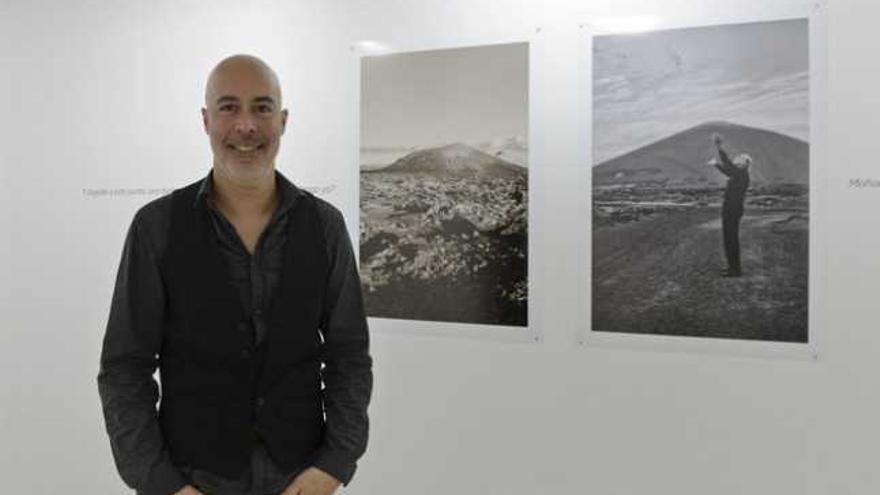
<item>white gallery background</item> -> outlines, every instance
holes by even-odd
[[[823,187],[824,278],[820,302],[824,315],[818,361],[711,353],[576,345],[587,320],[581,269],[571,269],[586,243],[589,169],[578,133],[578,23],[606,17],[650,15],[695,21],[762,18],[793,3],[762,0],[646,0],[578,2],[551,1],[429,0],[218,2],[2,1],[0,5],[0,145],[2,306],[0,315],[0,422],[2,491],[12,493],[126,493],[113,467],[96,390],[98,357],[124,235],[135,210],[156,195],[86,196],[84,188],[176,188],[205,174],[209,166],[209,149],[198,115],[205,75],[220,57],[237,51],[262,55],[279,70],[292,117],[277,165],[298,184],[333,190],[323,195],[342,209],[353,235],[357,224],[357,64],[348,46],[355,40],[374,40],[392,45],[436,47],[528,35],[541,26],[541,51],[535,52],[531,127],[541,132],[534,136],[531,188],[542,200],[532,224],[538,256],[530,269],[533,294],[540,299],[541,344],[445,336],[411,336],[374,327],[375,386],[370,447],[347,494],[392,495],[580,493],[613,494],[865,494],[880,490],[876,465],[880,341],[876,311],[880,284],[880,189],[850,187],[850,178],[879,178],[880,63],[869,51],[880,42],[875,26],[880,7],[874,0],[828,1],[828,112],[826,157],[811,164],[826,171]]]

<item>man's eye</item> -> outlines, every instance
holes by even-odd
[[[219,111],[223,112],[227,112],[234,111],[235,109],[235,105],[229,104],[225,104],[218,107]]]
[[[260,105],[257,107],[257,111],[261,113],[271,113],[273,109],[270,105]]]

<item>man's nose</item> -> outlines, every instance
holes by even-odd
[[[255,121],[252,116],[247,113],[242,113],[235,122],[235,131],[242,134],[252,134],[256,132],[256,125]]]

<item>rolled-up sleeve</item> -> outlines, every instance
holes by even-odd
[[[359,275],[353,250],[341,212],[329,206],[324,215],[325,236],[331,267],[327,285],[322,322],[324,368],[323,373],[326,422],[325,439],[315,456],[314,465],[348,485],[353,476],[357,461],[366,450],[369,425],[367,411],[373,386],[372,359],[369,353],[369,338]]]
[[[180,471],[173,465],[159,426],[156,407],[159,396],[158,384],[153,377],[158,364],[158,355],[161,345],[165,295],[155,253],[144,233],[142,208],[135,216],[128,230],[116,279],[109,317],[104,336],[97,381],[106,426],[116,467],[124,483],[141,495],[171,495],[187,484]]]

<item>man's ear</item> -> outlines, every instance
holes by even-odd
[[[208,113],[206,108],[202,108],[201,111],[203,123],[203,127],[206,133],[208,133]]]
[[[281,131],[282,135],[284,133],[286,129],[286,125],[288,117],[288,110],[284,108],[281,112]]]

